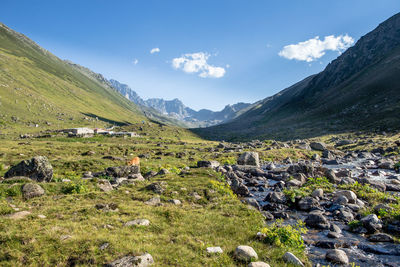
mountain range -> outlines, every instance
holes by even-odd
[[[313,137],[326,134],[353,131],[399,130],[400,124],[400,13],[386,20],[375,29],[358,40],[356,44],[330,63],[323,71],[315,75],[310,76],[272,96],[264,99],[254,104],[245,112],[228,123],[203,129],[198,129],[194,131],[206,138],[231,140],[254,139],[287,139]]]
[[[223,110],[215,112],[207,109],[203,109],[196,111],[184,105],[180,100],[176,98],[172,100],[166,100],[159,98],[152,98],[144,100],[132,89],[127,85],[112,79],[109,82],[113,88],[114,88],[128,99],[140,106],[151,108],[168,117],[184,122],[189,127],[199,126],[201,127],[214,125],[226,122],[233,119],[246,110],[251,104],[242,102],[232,105],[227,105]]]

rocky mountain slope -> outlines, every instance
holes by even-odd
[[[400,128],[400,119],[398,115],[400,111],[400,14],[396,14],[381,24],[371,32],[362,37],[359,41],[327,66],[321,73],[313,75],[274,95],[256,103],[246,112],[229,123],[205,129],[199,129],[195,131],[206,137],[214,139],[231,139],[270,138],[285,139],[316,136],[331,133],[361,130],[391,130]]]
[[[42,48],[25,36],[16,32],[0,23],[0,125],[2,133],[13,129],[34,127],[40,129],[44,127],[63,127],[88,125],[97,127],[113,124],[119,125],[141,121],[146,119],[142,112],[138,109],[136,105],[122,96],[110,87],[101,76],[94,77],[92,72],[87,69],[79,70]]]
[[[109,82],[114,88],[127,98],[136,104],[142,106],[154,109],[163,115],[183,122],[188,127],[201,127],[214,125],[229,121],[236,117],[251,105],[248,103],[239,103],[232,105],[227,105],[223,110],[216,112],[207,109],[203,109],[196,111],[184,105],[179,99],[167,100],[155,98],[144,100],[132,89],[127,85],[112,79]],[[151,113],[151,110],[147,111]]]

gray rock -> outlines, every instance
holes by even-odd
[[[315,198],[318,197],[320,198],[323,197],[324,192],[323,191],[322,189],[316,189],[312,192],[311,196]]]
[[[239,165],[248,165],[260,167],[259,156],[257,152],[244,152],[244,153],[240,155],[237,161]]]
[[[319,213],[310,213],[305,220],[305,222],[308,227],[320,229],[328,229],[329,227],[329,222],[326,218],[326,217]]]
[[[248,264],[248,267],[270,267],[270,265],[264,262],[263,262],[257,261],[259,262],[252,262]]]
[[[176,205],[181,205],[182,203],[180,200],[176,199],[171,199],[173,200],[169,200],[168,202],[173,204]]]
[[[341,196],[345,196],[348,200],[349,203],[356,204],[357,202],[357,196],[353,191],[347,190],[340,190],[342,191],[337,191],[335,194],[335,198],[337,198]]]
[[[249,246],[241,245],[236,248],[234,254],[235,258],[239,260],[246,261],[256,260],[258,259],[258,255],[257,254],[253,248]]]
[[[341,205],[347,205],[349,201],[344,195],[343,195],[336,197],[334,200],[334,204]]]
[[[129,222],[125,223],[125,226],[146,226],[150,225],[150,221],[146,219],[134,219],[136,220],[128,221]]]
[[[311,210],[311,209],[319,206],[318,202],[315,198],[309,197],[303,197],[298,203],[298,207],[300,210],[307,211]]]
[[[343,250],[337,249],[331,249],[326,255],[326,259],[331,262],[339,264],[348,264],[349,262],[348,256],[347,255]]]
[[[146,189],[152,191],[157,194],[161,194],[165,191],[164,184],[159,182],[156,182],[151,184],[147,186],[146,185]]]
[[[375,214],[371,214],[362,218],[360,221],[363,225],[370,233],[374,233],[382,229],[382,225],[381,222]]]
[[[105,265],[107,267],[145,267],[154,264],[154,261],[152,257],[149,253],[145,253],[145,254],[138,256],[126,256],[120,259],[114,261]]]
[[[144,202],[147,205],[155,206],[161,203],[160,197],[159,196],[155,196],[157,197],[154,197]]]
[[[128,179],[136,181],[145,181],[145,178],[141,175],[143,174],[139,173],[137,174],[132,174],[128,176]]]
[[[159,175],[165,175],[170,173],[168,169],[163,168],[156,174]]]
[[[22,192],[24,199],[28,199],[41,196],[45,194],[45,192],[43,188],[40,185],[31,183],[26,183],[28,184],[24,184],[22,188]]]
[[[112,177],[118,177],[116,178],[123,177],[127,177],[130,175],[139,174],[140,172],[140,167],[136,165],[133,165],[129,166],[124,166],[112,167],[108,167],[105,171],[106,175]]]
[[[215,168],[216,168],[220,166],[220,163],[217,161],[198,161],[197,163],[197,167]]]
[[[29,160],[25,160],[12,167],[5,173],[4,177],[9,178],[17,176],[24,176],[29,178],[38,182],[50,182],[53,177],[53,168],[46,156],[36,156]]]
[[[257,209],[257,210],[261,210],[260,206],[256,199],[252,198],[244,198],[242,201],[242,202],[247,204]]]
[[[268,193],[264,200],[269,202],[282,204],[286,203],[287,200],[284,194],[285,193],[279,192],[272,192]]]
[[[109,181],[104,179],[102,179],[98,181],[97,186],[99,189],[105,192],[108,192],[113,190],[113,188]]]
[[[389,242],[393,243],[394,241],[394,240],[390,235],[383,233],[376,233],[378,234],[371,235],[368,239],[369,241],[374,242]]]
[[[222,248],[220,247],[207,247],[206,250],[207,253],[212,254],[222,254],[223,252]]]
[[[292,264],[296,266],[300,266],[304,267],[304,265],[294,254],[290,252],[286,252],[283,256],[283,260],[288,263]]]
[[[319,151],[323,151],[326,150],[326,145],[324,143],[320,142],[314,142],[310,143],[310,145],[311,149]]]

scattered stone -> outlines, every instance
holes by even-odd
[[[322,189],[316,189],[312,192],[311,196],[315,198],[317,197],[319,198],[323,197],[324,192],[323,191]]]
[[[207,253],[212,254],[222,254],[223,252],[222,248],[220,247],[207,247],[206,250]]]
[[[326,145],[324,143],[320,142],[314,142],[310,143],[310,145],[311,149],[319,151],[323,151],[326,150]]]
[[[136,220],[129,221],[125,223],[125,226],[146,226],[150,225],[150,221],[146,219],[134,219]]]
[[[168,169],[163,168],[156,174],[159,175],[165,175],[170,173]]]
[[[170,200],[168,202],[173,204],[176,205],[181,205],[182,204],[180,200],[174,199]]]
[[[360,221],[363,225],[368,231],[368,232],[373,233],[377,232],[382,229],[382,225],[381,222],[375,214],[371,214],[362,218]]]
[[[155,206],[161,203],[160,197],[159,196],[155,196],[157,197],[154,197],[144,202],[147,205]]]
[[[155,263],[152,257],[149,253],[145,253],[145,254],[138,256],[131,256],[129,255],[122,258],[114,261],[105,265],[105,267],[146,267],[151,265]]]
[[[220,166],[220,163],[217,161],[198,161],[197,163],[197,167],[215,168],[216,168]]]
[[[239,245],[235,250],[234,254],[236,259],[244,261],[258,260],[258,256],[254,249],[252,247],[243,245]]]
[[[307,211],[311,210],[313,208],[318,207],[318,202],[315,198],[309,197],[303,197],[298,203],[298,207],[300,210]]]
[[[372,242],[389,242],[393,243],[394,241],[394,240],[390,235],[383,233],[378,233],[369,237],[368,240]]]
[[[40,185],[31,183],[26,183],[28,184],[24,184],[22,188],[22,192],[24,199],[30,199],[32,198],[41,196],[45,194],[45,192],[43,188]]]
[[[305,222],[308,227],[320,229],[328,229],[329,227],[329,222],[324,215],[323,215],[319,213],[310,213],[305,220]]]
[[[31,212],[27,211],[18,211],[20,212],[16,212],[11,214],[9,214],[4,217],[8,217],[6,218],[17,220],[22,219],[31,214]]]
[[[304,265],[294,254],[290,252],[286,252],[283,256],[283,260],[288,263],[290,263],[296,266],[300,266],[304,267]]]
[[[44,215],[41,214],[37,216],[37,217],[41,219],[45,219],[48,218]]]
[[[237,161],[238,164],[241,165],[248,165],[260,167],[259,156],[257,152],[244,152],[244,153],[240,155]]]
[[[349,262],[348,256],[347,255],[343,250],[337,249],[331,249],[326,255],[326,259],[331,262],[341,264],[348,264]]]
[[[340,190],[342,191],[337,191],[335,194],[335,198],[337,198],[341,196],[345,196],[348,200],[349,203],[356,204],[357,202],[357,196],[353,191],[347,190]]]
[[[248,267],[270,267],[270,265],[264,262],[263,262],[257,261],[259,262],[253,262],[249,263]]]
[[[109,181],[104,179],[102,179],[98,181],[97,185],[99,189],[105,192],[108,192],[113,190],[113,188]]]
[[[36,156],[29,160],[25,160],[12,167],[5,173],[4,177],[9,178],[17,176],[24,176],[29,178],[38,182],[50,182],[53,177],[53,168],[50,163],[47,157],[41,156]]]
[[[124,166],[112,167],[108,167],[105,171],[106,175],[109,176],[118,178],[121,177],[128,177],[129,175],[138,174],[140,173],[140,167],[137,165],[131,165],[129,166]]]
[[[161,194],[165,191],[164,186],[164,184],[159,182],[156,182],[151,184],[147,186],[146,185],[146,189],[152,191],[157,194]]]
[[[110,244],[108,243],[103,243],[99,248],[100,250],[104,250],[108,248]]]

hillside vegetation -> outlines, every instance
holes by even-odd
[[[0,24],[0,132],[9,132],[23,130],[32,132],[37,123],[39,129],[89,125],[93,126],[118,125],[142,121],[145,117],[134,104],[96,79],[92,79],[37,45],[25,36],[10,29],[6,25]]]

